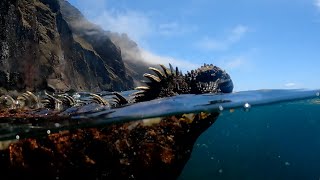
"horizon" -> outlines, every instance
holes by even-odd
[[[245,0],[234,2],[230,1],[191,0],[175,2],[164,1],[154,2],[115,0],[95,0],[91,1],[81,0],[67,0],[74,6],[90,21],[102,27],[103,29],[126,34],[137,43],[142,52],[144,59],[156,63],[161,63],[167,66],[169,62],[186,72],[198,67],[205,63],[216,65],[229,73],[235,85],[234,91],[265,89],[298,89],[302,88],[313,89],[320,88],[318,79],[320,63],[319,59],[320,55],[320,0],[310,0],[282,1],[269,0],[257,2],[252,0]]]

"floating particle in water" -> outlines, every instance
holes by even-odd
[[[61,126],[60,123],[55,123],[54,126],[58,128],[59,127]]]
[[[286,161],[285,164],[287,166],[291,165],[290,164],[290,163]]]
[[[218,171],[219,173],[223,173],[223,169],[219,169]]]
[[[236,110],[234,109],[230,109],[229,112],[232,113]]]
[[[18,135],[16,135],[16,139],[19,140],[20,138],[20,136]]]
[[[209,159],[214,160],[214,157],[212,157]]]
[[[47,130],[47,133],[48,135],[52,133],[51,132],[50,130]]]
[[[270,128],[270,125],[268,123],[266,127],[269,128]]]
[[[204,144],[202,144],[201,147],[209,148],[208,147],[208,145]]]
[[[225,110],[224,109],[222,105],[219,105],[219,110],[221,111]]]

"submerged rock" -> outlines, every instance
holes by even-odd
[[[0,151],[0,165],[1,179],[25,178],[29,179],[90,179],[94,180],[99,179],[176,179],[180,174],[184,166],[190,157],[194,143],[200,134],[206,130],[218,118],[218,113],[209,114],[201,113],[199,114],[186,114],[167,117],[136,121],[122,124],[116,124],[101,128],[87,128],[71,130],[66,130],[41,137],[21,139],[16,141]]]

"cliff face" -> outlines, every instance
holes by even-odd
[[[31,90],[38,90],[50,87],[58,91],[66,91],[71,89],[79,91],[85,90],[89,91],[112,90],[116,91],[125,90],[133,88],[133,80],[128,74],[122,59],[120,48],[113,44],[109,37],[105,35],[80,33],[82,30],[77,30],[71,26],[68,18],[61,11],[64,1],[52,0],[2,0],[0,3],[0,21],[1,25],[0,34],[0,87],[5,87],[6,89]]]
[[[72,30],[74,37],[80,38],[91,44],[95,50],[99,53],[100,48],[104,41],[109,39],[121,50],[121,54],[123,62],[119,61],[113,65],[123,66],[124,65],[126,73],[131,77],[132,77],[135,85],[141,85],[142,75],[145,73],[149,66],[155,66],[152,64],[146,63],[141,55],[141,51],[136,42],[132,40],[125,34],[121,34],[116,32],[106,31],[94,24],[85,19],[79,10],[72,6],[68,1],[64,0],[59,0],[61,7],[61,12],[64,18]],[[112,64],[110,67],[115,68]]]

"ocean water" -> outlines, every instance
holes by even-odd
[[[50,130],[51,133],[64,129],[87,127],[106,126],[113,123],[120,123],[142,119],[183,113],[220,111],[220,115],[216,122],[200,136],[194,146],[192,154],[181,175],[178,180],[186,180],[201,179],[205,180],[218,179],[272,180],[277,179],[320,179],[320,90],[297,89],[293,90],[268,89],[264,90],[245,91],[223,94],[182,95],[133,104],[119,108],[100,108],[88,106],[79,113],[73,115],[71,120],[66,122],[43,122],[28,124],[19,124],[8,121],[0,123],[0,140],[14,139],[18,136],[20,138],[45,134]],[[113,97],[107,93],[102,96],[108,100]],[[121,93],[129,98],[132,91]],[[86,94],[80,94],[81,98],[86,98]]]
[[[248,110],[241,108],[237,108],[233,110],[224,110],[217,121],[205,132],[200,136],[195,145],[191,157],[179,179],[180,180],[191,180],[196,179],[209,180],[213,179],[222,180],[236,179],[255,180],[283,180],[289,179],[320,180],[320,99],[316,97],[297,100],[290,98],[286,101],[262,105],[253,106]],[[290,95],[293,91],[282,91]]]

